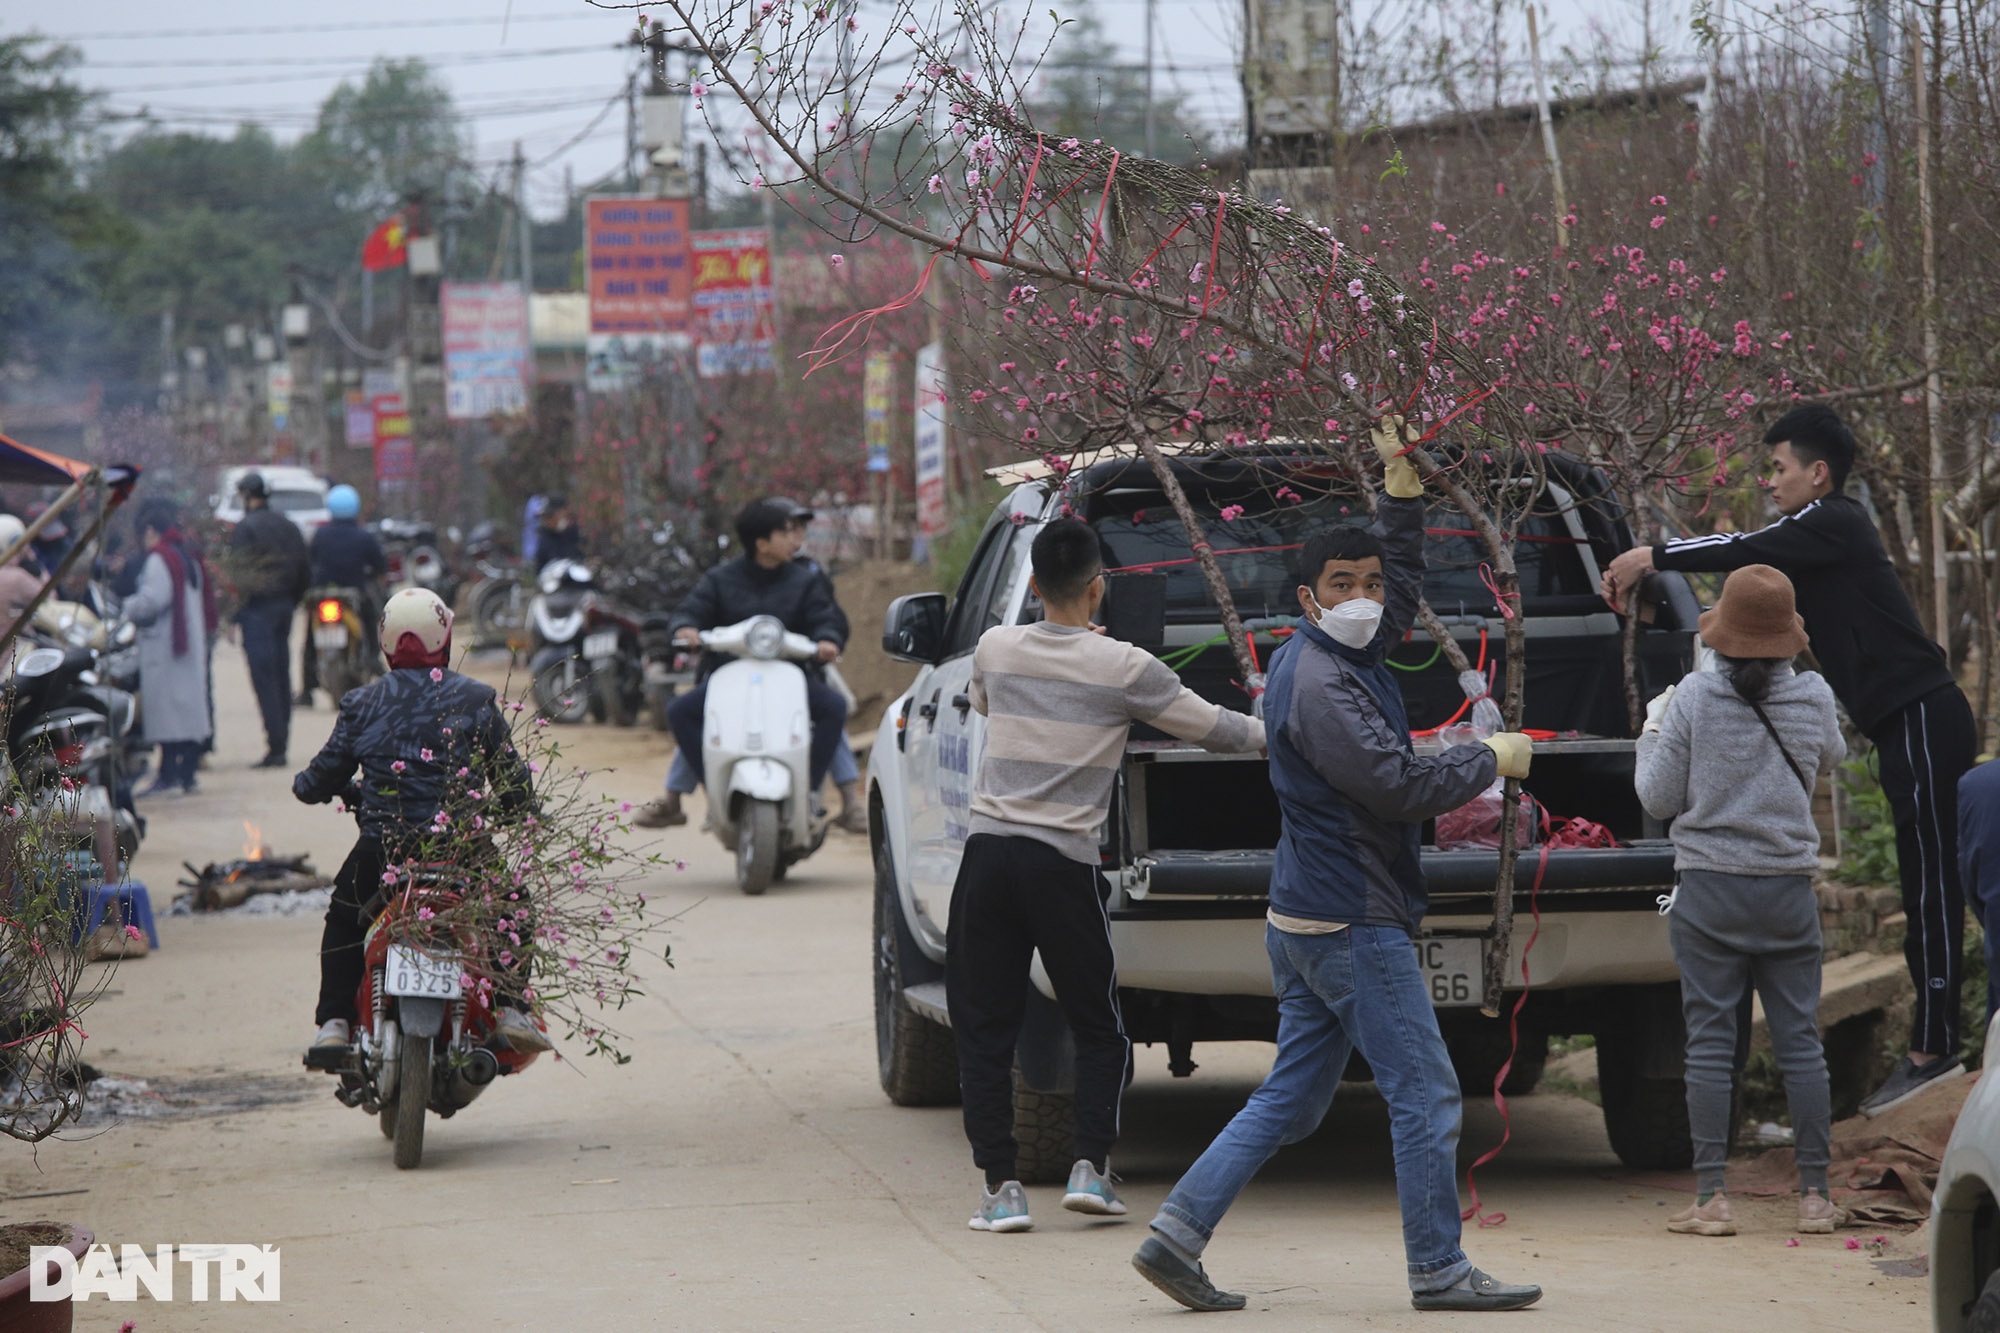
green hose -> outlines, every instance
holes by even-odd
[[[1437,643],[1431,656],[1420,664],[1412,665],[1407,665],[1385,658],[1386,664],[1397,670],[1414,673],[1426,670],[1438,661],[1442,654],[1442,643]]]

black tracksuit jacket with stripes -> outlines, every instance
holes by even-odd
[[[1829,494],[1762,530],[1673,540],[1653,547],[1653,564],[1660,570],[1690,572],[1727,571],[1754,564],[1771,565],[1790,577],[1815,657],[1827,681],[1857,727],[1871,735],[1902,708],[1953,682],[1942,648],[1927,635],[1864,507],[1849,495]]]

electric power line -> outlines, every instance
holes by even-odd
[[[449,27],[492,26],[495,20],[489,16],[380,21],[357,21],[303,25],[279,25],[190,29],[162,29],[139,31],[102,31],[42,37],[38,40],[58,42],[129,40],[156,40],[300,34],[330,32]],[[511,22],[534,23],[571,22],[598,18],[587,12],[512,16]]]

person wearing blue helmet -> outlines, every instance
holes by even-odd
[[[313,586],[354,588],[359,594],[358,618],[372,636],[382,600],[380,582],[387,568],[386,557],[377,538],[359,524],[360,498],[355,488],[342,483],[329,490],[326,503],[330,518],[313,536],[310,546]],[[300,702],[309,704],[316,684],[316,662],[308,639],[308,674]],[[371,655],[376,647],[370,642],[367,649]]]

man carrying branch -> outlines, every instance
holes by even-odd
[[[1420,822],[1465,804],[1500,777],[1526,777],[1532,752],[1527,736],[1510,732],[1426,758],[1414,754],[1400,690],[1385,657],[1417,616],[1425,566],[1423,486],[1405,451],[1403,420],[1387,416],[1374,433],[1385,466],[1384,489],[1370,530],[1339,526],[1310,537],[1301,555],[1299,631],[1273,656],[1265,702],[1271,777],[1284,822],[1272,875],[1266,941],[1279,1008],[1278,1046],[1271,1074],[1171,1192],[1132,1262],[1141,1274],[1175,1300],[1195,1311],[1241,1309],[1246,1298],[1212,1286],[1199,1257],[1235,1197],[1276,1150],[1311,1135],[1325,1116],[1352,1051],[1361,1050],[1388,1105],[1412,1303],[1420,1310],[1511,1310],[1534,1304],[1540,1287],[1503,1283],[1473,1267],[1461,1247],[1461,1215],[1455,1181],[1461,1094],[1412,943],[1428,901],[1420,863]]]
[[[1894,814],[1903,902],[1909,925],[1904,952],[1917,995],[1908,1055],[1859,1109],[1876,1116],[1960,1072],[1960,979],[1964,902],[1959,875],[1956,788],[1974,760],[1975,720],[1938,644],[1928,637],[1864,506],[1843,491],[1855,454],[1855,438],[1831,407],[1813,403],[1790,410],[1763,437],[1772,450],[1771,496],[1782,516],[1777,523],[1751,533],[1722,533],[1636,548],[1617,557],[1604,576],[1603,596],[1618,610],[1651,571],[1722,572],[1762,563],[1788,575],[1820,669],[1855,726],[1872,740],[1880,755],[1880,780]]]

